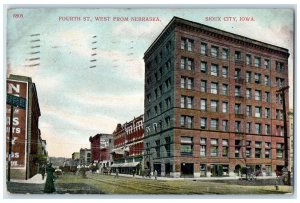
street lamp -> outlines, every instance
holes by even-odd
[[[287,126],[286,110],[285,95],[285,90],[289,89],[289,86],[285,86],[287,87],[282,87],[282,88],[276,91],[277,92],[281,93],[282,97],[283,111],[284,129],[284,150],[285,164],[284,164],[287,171],[288,171],[288,175],[286,184],[288,185],[292,184],[290,182],[290,172],[288,170],[288,143]]]

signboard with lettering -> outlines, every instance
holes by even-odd
[[[27,111],[24,109],[27,107],[28,89],[28,84],[25,82],[11,80],[7,79],[7,94],[6,117],[6,157],[8,161],[9,138],[10,128],[10,107],[11,103],[14,107],[12,126],[12,149],[11,164],[11,168],[17,168],[21,169],[26,167],[26,160],[25,162],[26,154],[27,128]]]

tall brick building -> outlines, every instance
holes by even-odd
[[[206,176],[233,176],[238,174],[242,167],[248,166],[256,170],[261,170],[263,175],[274,175],[274,170],[281,170],[284,165],[283,113],[281,96],[275,91],[288,84],[288,60],[289,54],[287,49],[276,46],[194,22],[174,17],[144,54],[145,68],[145,136],[144,140],[145,154],[145,164],[162,176],[180,177],[187,176],[195,177]],[[288,104],[288,92],[285,98]]]
[[[15,75],[10,75],[7,79],[7,94],[18,96],[26,99],[26,109],[23,109],[15,107],[13,113],[12,140],[12,148],[11,171],[11,179],[28,179],[41,172],[44,168],[47,161],[46,141],[41,139],[41,132],[39,128],[39,118],[41,115],[37,93],[35,84],[30,77]],[[7,157],[8,159],[10,124],[10,105],[6,104],[6,109],[7,107],[6,116],[7,120],[6,127],[6,149]]]

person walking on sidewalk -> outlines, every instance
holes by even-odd
[[[156,169],[154,172],[155,181],[156,179],[157,181],[157,176],[158,174]]]
[[[52,193],[56,191],[55,189],[54,182],[54,176],[53,174],[55,170],[52,166],[52,163],[51,163],[47,165],[46,170],[47,176],[45,185],[44,189],[44,193]]]
[[[117,168],[116,171],[115,178],[118,178],[119,170]]]

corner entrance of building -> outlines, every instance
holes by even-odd
[[[156,169],[157,173],[158,174],[156,175],[161,176],[161,164],[159,163],[155,164],[154,162],[153,167],[153,173]]]
[[[194,177],[194,164],[192,163],[181,163],[181,177]]]
[[[171,164],[170,163],[166,163],[165,166],[165,176],[170,176],[171,168]]]

